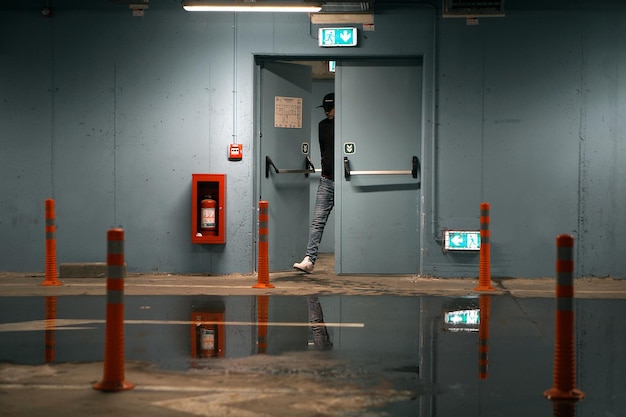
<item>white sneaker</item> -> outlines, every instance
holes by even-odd
[[[301,271],[306,273],[310,273],[314,270],[314,265],[310,260],[309,256],[305,256],[301,263],[294,263],[293,268]]]

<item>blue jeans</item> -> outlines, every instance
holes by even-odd
[[[310,228],[306,256],[309,256],[310,261],[314,264],[317,258],[318,250],[327,220],[334,206],[334,182],[331,180],[321,176],[320,181],[318,186],[312,222]]]
[[[311,329],[315,348],[323,350],[330,349],[334,346],[330,339],[327,328],[324,321],[322,306],[317,296],[309,296],[307,297],[309,312],[309,320],[311,324]]]

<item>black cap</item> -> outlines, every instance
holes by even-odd
[[[322,107],[326,109],[327,108],[334,108],[334,93],[330,93],[326,95],[325,94],[322,105],[316,107],[318,107],[318,108]]]

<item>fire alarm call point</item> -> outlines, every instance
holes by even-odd
[[[242,158],[242,144],[229,144],[229,160],[241,160]]]

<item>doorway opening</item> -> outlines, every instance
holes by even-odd
[[[335,91],[335,78],[334,67],[329,59],[305,57],[257,57],[258,91],[256,118],[260,138],[256,147],[258,166],[256,170],[259,179],[257,183],[260,199],[269,201],[270,213],[269,246],[271,271],[293,270],[293,264],[302,260],[305,255],[318,187],[321,179],[321,155],[318,124],[326,118],[324,110],[318,107],[322,104],[324,96]],[[336,223],[333,209],[330,215],[323,233],[318,252],[321,256],[315,266],[316,270],[334,267],[335,233]],[[306,160],[310,160],[315,172],[302,174],[301,170],[310,168]],[[291,113],[299,113],[300,119],[290,117]]]
[[[322,104],[324,95],[335,92],[335,61],[329,60],[316,60],[314,61],[287,61],[296,64],[307,65],[311,67],[312,73],[312,97],[313,107],[311,110],[311,128],[310,139],[311,147],[309,155],[316,168],[316,174],[312,176],[309,191],[309,215],[308,222],[311,223],[312,219],[320,173],[319,170],[321,166],[320,160],[321,156],[318,135],[318,123],[325,118],[323,108],[317,107]],[[330,214],[319,247],[319,257],[316,263],[316,271],[329,266],[331,270],[334,263],[335,241],[335,209]]]
[[[270,271],[287,271],[305,256],[312,215],[318,186],[321,181],[321,159],[318,136],[318,123],[327,117],[320,107],[326,94],[335,92],[334,208],[323,232],[319,250],[325,260],[333,263],[335,272],[345,274],[380,273],[385,274],[418,273],[420,265],[421,176],[419,172],[423,135],[423,61],[421,57],[397,58],[337,58],[337,71],[334,75],[328,68],[328,60],[305,57],[257,57],[258,95],[256,116],[259,138],[256,150],[259,199],[269,201],[269,237]]]

